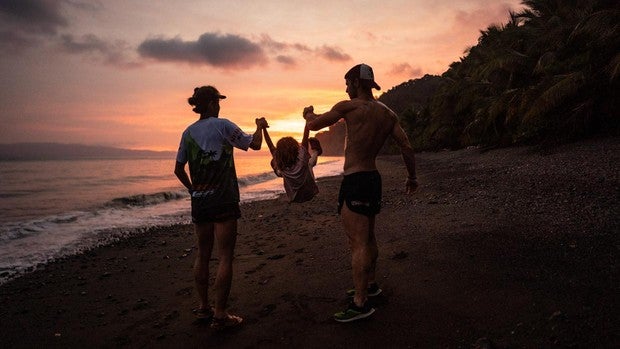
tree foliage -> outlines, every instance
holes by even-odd
[[[477,44],[467,50],[460,60],[451,64],[430,96],[425,96],[425,102],[409,97],[405,103],[394,96],[398,93],[392,90],[380,97],[398,113],[415,146],[419,148],[457,148],[471,145],[502,146],[518,143],[572,140],[603,132],[617,134],[619,129],[618,106],[618,76],[620,72],[620,2],[605,0],[525,0],[526,8],[520,12],[511,12],[508,22],[502,25],[493,25],[482,31]],[[419,79],[408,83],[414,86]],[[407,85],[396,89],[407,89]]]

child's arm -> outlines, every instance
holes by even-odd
[[[264,139],[269,149],[272,156],[272,161],[271,159],[270,164],[275,174],[279,177],[281,177],[281,175],[277,168],[275,160],[275,152],[276,148],[273,143],[270,137],[266,128],[263,128],[264,134]]]
[[[276,149],[270,137],[266,128],[263,128],[264,135],[264,139],[268,146],[271,154],[273,156]]]
[[[308,143],[309,135],[309,131],[310,131],[307,125],[307,123],[305,127],[304,126],[304,131],[302,140],[301,145],[303,147],[307,150],[309,150]]]

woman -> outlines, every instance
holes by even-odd
[[[183,133],[176,159],[175,174],[191,195],[191,212],[198,243],[198,252],[194,265],[194,275],[197,292],[200,299],[199,307],[195,311],[198,318],[204,321],[212,321],[211,328],[220,329],[240,325],[243,319],[226,311],[226,305],[231,288],[233,256],[237,232],[237,221],[241,215],[239,207],[239,191],[233,157],[233,148],[259,150],[262,142],[261,128],[267,124],[264,118],[255,120],[257,127],[253,135],[245,134],[235,123],[223,118],[219,118],[220,100],[225,98],[214,86],[204,86],[194,89],[194,93],[187,102],[194,107],[193,111],[199,115],[199,119],[188,127]],[[215,241],[217,241],[219,263],[215,280],[215,307],[211,309],[208,302],[209,262]],[[189,176],[185,170],[185,163],[189,163]]]

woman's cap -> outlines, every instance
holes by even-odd
[[[220,99],[224,99],[227,97],[225,96],[220,94],[218,90],[215,87],[211,86],[204,86],[196,88],[195,88],[193,97],[197,100],[200,101],[207,101]]]
[[[345,75],[345,79],[350,80],[356,79],[367,80],[372,82],[372,87],[378,90],[382,89],[374,80],[374,74],[372,68],[368,65],[363,63],[355,66],[348,71]]]

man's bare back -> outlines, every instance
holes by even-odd
[[[344,175],[357,172],[376,170],[375,160],[377,155],[388,137],[392,132],[397,120],[397,116],[387,107],[383,104],[375,100],[368,100],[357,98],[348,102],[356,107],[344,115],[347,128],[347,135],[345,149]]]

